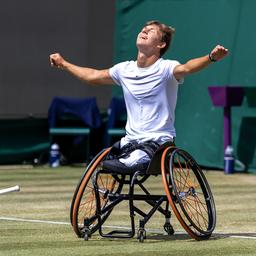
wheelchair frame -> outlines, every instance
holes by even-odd
[[[90,238],[92,234],[98,230],[101,237],[116,238],[133,238],[136,232],[134,216],[136,212],[142,217],[139,221],[139,227],[137,231],[137,238],[142,243],[146,237],[145,225],[155,213],[157,211],[165,216],[165,220],[164,229],[168,235],[173,235],[174,231],[170,221],[171,215],[170,206],[182,226],[193,239],[200,240],[207,239],[211,236],[216,224],[216,213],[214,201],[209,185],[201,169],[192,156],[185,151],[176,147],[171,143],[168,142],[161,146],[155,153],[146,172],[136,171],[130,174],[124,174],[102,169],[102,163],[108,156],[112,148],[102,150],[89,164],[76,188],[71,205],[70,218],[74,231],[78,237],[83,237],[85,241]],[[107,233],[103,233],[103,226],[114,208],[123,201],[128,201],[129,205],[130,221],[130,230],[113,230]],[[151,195],[149,191],[143,184],[150,176],[161,174],[166,195]],[[134,201],[142,201],[148,204],[151,208],[147,213],[134,205]],[[122,192],[124,185],[128,185],[128,193]],[[135,192],[135,187],[140,190],[140,193]]]

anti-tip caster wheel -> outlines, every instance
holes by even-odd
[[[139,241],[140,242],[144,242],[144,241],[146,238],[146,233],[145,229],[139,229],[137,234],[137,238]]]
[[[168,235],[173,235],[175,231],[174,231],[173,227],[170,223],[166,223],[165,225],[164,223],[164,229]]]

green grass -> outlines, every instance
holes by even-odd
[[[244,235],[252,238],[256,236],[256,176],[247,174],[226,175],[218,171],[208,171],[206,175],[213,192],[217,209],[217,225],[214,234],[210,240],[198,242],[190,238],[183,230],[173,215],[172,222],[177,233],[173,236],[169,237],[160,232],[152,233],[147,232],[147,238],[144,243],[139,243],[136,238],[126,240],[101,238],[97,233],[93,234],[92,238],[86,242],[77,238],[69,224],[55,224],[0,220],[0,255],[76,255],[139,255],[143,256],[164,255],[180,255],[185,256],[212,255],[216,256],[221,255],[256,255],[256,239],[250,239],[234,238],[233,235]],[[51,169],[45,166],[36,168],[24,167],[9,169],[1,167],[0,172],[0,189],[18,184],[21,186],[21,191],[0,196],[0,217],[13,217],[17,218],[63,222],[68,223],[70,204],[75,188],[83,171],[83,167],[66,167]],[[113,217],[109,219],[108,224],[128,226],[128,212],[125,204],[113,212]],[[162,230],[164,220],[162,216],[156,214],[146,227]],[[161,177],[152,177],[149,181],[153,191],[162,191]]]

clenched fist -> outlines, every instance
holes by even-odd
[[[66,66],[65,65],[66,62],[62,56],[58,53],[53,53],[55,54],[51,54],[49,58],[50,59],[50,63],[52,67],[56,67],[62,69]]]
[[[228,54],[228,49],[227,49],[224,47],[220,45],[217,45],[211,52],[209,56],[212,61],[218,61],[224,57]]]

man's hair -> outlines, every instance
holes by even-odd
[[[153,21],[149,21],[144,25],[146,26],[150,25],[154,25],[158,26],[159,29],[162,34],[161,42],[165,42],[166,44],[166,46],[160,50],[160,57],[167,51],[169,47],[173,36],[175,32],[175,29],[173,27],[165,25],[166,24],[160,23],[160,22],[156,20],[151,20]]]

